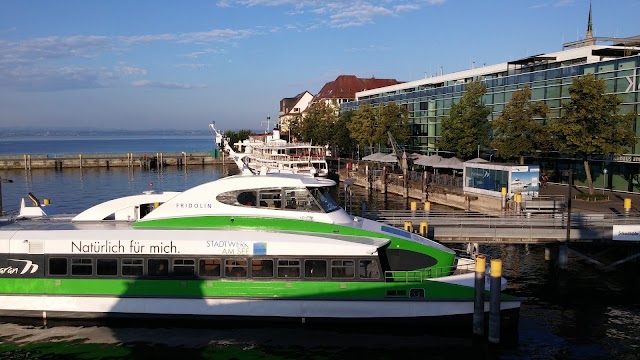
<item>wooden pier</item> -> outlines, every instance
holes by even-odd
[[[155,169],[167,166],[179,166],[221,164],[234,163],[227,157],[213,158],[209,152],[181,152],[179,153],[133,153],[111,154],[70,154],[58,156],[24,154],[25,155],[8,155],[0,156],[0,170],[17,169],[22,169],[26,170],[51,168],[56,169],[71,168],[108,167],[138,167],[148,169]]]

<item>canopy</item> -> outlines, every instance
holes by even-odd
[[[466,163],[486,163],[490,161],[477,157],[479,158],[476,158],[466,161]]]
[[[395,154],[395,153],[390,154],[380,153],[373,153],[375,154],[368,155],[362,158],[362,160],[367,161],[379,162],[386,163],[393,163],[397,162],[397,158]]]
[[[430,156],[423,156],[418,159],[414,161],[414,164],[424,166],[433,166],[438,163],[442,162],[442,157],[438,155],[432,155]]]
[[[432,166],[435,168],[442,168],[455,169],[462,170],[463,168],[463,161],[456,157],[451,157],[453,158],[447,158]]]

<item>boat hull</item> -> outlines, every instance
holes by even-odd
[[[61,319],[71,320],[96,319],[164,319],[201,320],[205,319],[271,321],[299,323],[324,323],[328,322],[351,323],[393,323],[397,322],[418,323],[449,323],[453,321],[469,324],[473,313],[473,302],[460,300],[389,299],[381,300],[328,300],[247,298],[155,298],[133,297],[91,296],[39,296],[5,295],[0,297],[0,316],[7,317],[34,318],[50,320]],[[515,299],[501,302],[501,319],[505,326],[517,325],[521,300]],[[485,313],[489,312],[489,303],[485,301]]]

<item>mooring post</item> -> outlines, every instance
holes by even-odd
[[[386,193],[387,191],[387,170],[386,166],[384,166],[382,172],[382,186],[381,193]]]
[[[506,187],[502,187],[501,192],[501,207],[502,211],[506,211],[506,201],[507,189]]]
[[[408,231],[409,232],[413,232],[413,226],[411,221],[405,221],[404,224],[404,230]]]
[[[624,201],[624,211],[626,216],[628,216],[631,208],[632,202],[631,198],[625,198]]]
[[[420,224],[420,235],[424,236],[422,237],[427,237],[428,235],[428,222],[426,221],[422,221]]]
[[[485,318],[484,311],[485,277],[486,265],[486,259],[485,255],[477,255],[475,258],[475,271],[474,294],[473,332],[473,335],[478,336],[484,336],[484,328],[485,330],[484,322]]]
[[[490,280],[490,293],[489,326],[488,341],[497,345],[500,341],[500,305],[501,287],[502,267],[502,263],[500,259],[491,259]]]

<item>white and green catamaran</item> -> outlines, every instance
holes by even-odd
[[[349,215],[328,196],[327,190],[336,184],[333,180],[295,175],[272,174],[256,175],[246,174],[227,177],[198,186],[183,192],[146,192],[101,203],[73,217],[48,217],[16,219],[0,227],[0,316],[58,317],[75,318],[119,316],[124,317],[152,316],[287,319],[298,321],[331,320],[420,320],[453,317],[472,318],[474,273],[461,266],[454,251],[424,237],[374,221]],[[517,316],[521,300],[502,294],[503,316]]]

